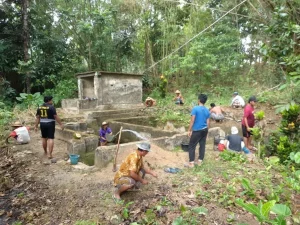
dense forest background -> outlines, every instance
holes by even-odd
[[[238,89],[261,86],[268,89],[279,84],[281,89],[290,88],[291,93],[286,101],[295,100],[299,93],[300,63],[300,25],[300,1],[276,0],[179,0],[42,0],[1,0],[0,5],[0,101],[8,104],[15,101],[19,93],[54,92],[62,97],[75,97],[77,87],[74,75],[78,72],[96,70],[138,73],[144,74],[144,88],[151,91],[159,87],[161,74],[168,81],[166,92],[181,88],[187,88],[197,91],[205,89],[218,94]],[[212,27],[208,26],[217,21]]]

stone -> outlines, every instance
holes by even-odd
[[[170,122],[166,122],[168,123],[164,126],[164,130],[169,131],[174,131],[175,129],[174,125]]]
[[[221,137],[225,137],[225,131],[224,131],[219,127],[212,127],[214,128],[209,128],[208,133],[208,137],[211,137],[212,138],[219,135]]]
[[[57,159],[56,158],[52,158],[51,161],[51,163],[56,163],[57,161]]]

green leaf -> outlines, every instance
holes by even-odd
[[[20,97],[24,99],[26,99],[28,95],[29,94],[24,93],[20,93]]]
[[[281,204],[275,204],[271,209],[271,211],[281,216],[287,216],[291,215],[291,211],[289,207],[285,205]]]
[[[208,211],[208,209],[204,207],[201,206],[201,207],[194,208],[193,210],[194,212],[199,214],[202,215],[206,215]]]
[[[272,220],[271,222],[272,224],[277,225],[286,225],[286,223],[285,216],[279,216],[275,218],[274,223]]]
[[[270,201],[269,201],[263,204],[261,211],[262,215],[267,218],[268,218],[269,214],[270,211],[273,206],[275,205],[276,201],[274,200]]]
[[[279,157],[275,156],[271,156],[270,158],[269,156],[269,162],[271,165],[275,165],[279,163],[280,160]]]
[[[180,215],[180,217],[177,217],[172,223],[172,225],[183,225],[184,223],[183,224],[183,219]]]
[[[298,170],[294,172],[294,174],[296,177],[296,178],[300,180],[300,170]]]
[[[261,214],[259,207],[255,206],[254,204],[250,204],[244,203],[242,199],[238,199],[237,198],[236,203],[241,206],[249,212],[251,213],[255,216],[256,216],[259,221],[262,222],[264,218],[263,217]]]
[[[300,162],[300,152],[298,152],[294,155],[294,159],[297,164],[299,164]]]

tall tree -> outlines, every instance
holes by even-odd
[[[27,63],[28,63],[30,59],[29,50],[29,44],[30,40],[29,31],[28,20],[28,16],[29,0],[23,0],[22,8],[22,12],[23,30],[23,44],[24,58],[24,62]],[[26,89],[27,93],[30,93],[31,87],[31,81],[30,72],[28,71],[27,70],[25,75],[26,77]]]

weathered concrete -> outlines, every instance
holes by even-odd
[[[116,146],[99,146],[95,151],[95,162],[94,166],[98,168],[103,168],[105,167],[114,159],[116,151]],[[119,152],[126,152],[123,154],[128,154],[132,151],[136,149],[137,149],[136,144],[141,142],[132,142],[130,143],[125,143],[120,145],[119,148]]]
[[[65,108],[77,107],[81,113],[82,110],[93,109],[104,110],[125,108],[129,109],[135,107],[142,107],[142,74],[131,74],[110,72],[98,71],[91,71],[89,72],[81,73],[76,75],[78,79],[78,99],[67,102],[68,101],[63,101],[62,107]]]
[[[77,103],[78,105],[78,99],[63,99],[61,102],[62,108],[76,108],[78,107]]]
[[[86,131],[87,129],[87,123],[83,122],[69,122],[64,125],[65,129],[67,129],[77,131]]]

